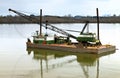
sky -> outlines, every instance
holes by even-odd
[[[69,15],[76,16],[74,15],[89,16],[96,16],[96,8],[100,9],[99,10],[99,14],[100,16],[107,15],[112,15],[117,14],[115,15],[120,15],[120,0],[0,0],[0,16],[11,15],[15,14],[13,13],[8,11],[9,7],[10,8],[23,13],[24,12],[26,12],[30,14],[39,15],[39,12],[41,8],[43,12],[43,15],[51,15],[62,16]]]

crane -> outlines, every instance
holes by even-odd
[[[24,18],[32,22],[32,23],[36,23],[42,25],[42,27],[45,27],[43,28],[49,29],[56,32],[64,35],[67,36],[67,37],[69,41],[69,37],[70,37],[77,40],[80,44],[81,45],[82,44],[84,46],[88,46],[89,44],[93,44],[91,45],[95,44],[95,45],[99,43],[99,42],[96,38],[94,35],[96,34],[90,33],[84,33],[84,31],[87,26],[89,22],[90,21],[86,21],[86,23],[81,32],[80,35],[83,35],[78,37],[77,37],[65,31],[64,30],[52,25],[47,22],[42,24],[40,22],[36,22],[36,21],[40,21],[40,20],[33,16],[30,16],[25,14],[12,9],[9,9],[9,11],[11,11]],[[98,42],[96,42],[97,40]],[[37,32],[38,34],[38,31]]]

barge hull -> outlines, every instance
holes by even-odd
[[[27,41],[26,46],[27,44],[27,48],[33,48],[40,49],[44,49],[55,50],[62,51],[73,52],[84,53],[95,54],[99,54],[107,52],[114,51],[116,50],[116,47],[111,45],[103,48],[98,48],[100,47],[96,48],[92,49],[94,48],[77,48],[73,47],[75,48],[70,47],[60,46],[56,46],[48,44],[40,44],[28,43]]]

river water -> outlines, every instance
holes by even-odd
[[[120,24],[100,24],[100,39],[103,45],[104,44],[111,44],[116,45],[117,49],[115,52],[110,52],[103,54],[98,55],[92,54],[84,54],[74,53],[55,51],[51,50],[35,49],[28,49],[26,48],[26,44],[27,38],[30,38],[32,41],[31,35],[33,35],[36,30],[39,30],[39,25],[33,24],[0,24],[0,78],[120,78],[120,49],[119,51],[120,45],[120,35],[119,37],[120,29]],[[53,24],[56,26],[62,29],[68,30],[66,29],[72,30],[81,31],[84,25],[85,24]],[[43,28],[43,33],[48,33],[49,37],[53,36],[53,34],[58,34],[54,32]],[[96,34],[96,24],[90,24],[89,26],[90,32],[95,32]],[[68,32],[76,36],[79,36],[79,33],[75,32]],[[73,38],[72,41],[75,41]]]

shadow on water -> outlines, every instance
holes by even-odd
[[[101,57],[109,55],[114,53],[116,52],[108,52],[100,54],[84,54],[78,53],[64,52],[51,50],[37,49],[27,49],[28,55],[34,54],[33,55],[33,59],[36,60],[40,60],[40,65],[41,71],[40,69],[41,73],[41,78],[43,78],[43,60],[45,61],[46,65],[47,72],[49,70],[50,70],[60,67],[61,67],[66,64],[68,64],[74,61],[77,61],[79,64],[85,76],[85,78],[89,78],[89,74],[90,75],[88,70],[89,68],[89,67],[93,66],[95,67],[96,65],[96,78],[99,78],[99,61]],[[54,63],[51,65],[48,64],[50,59],[51,59],[55,60],[59,62],[56,63]],[[71,57],[74,56],[76,57],[66,59],[65,57]],[[58,61],[59,60],[57,59],[62,59],[62,63],[61,61]]]

